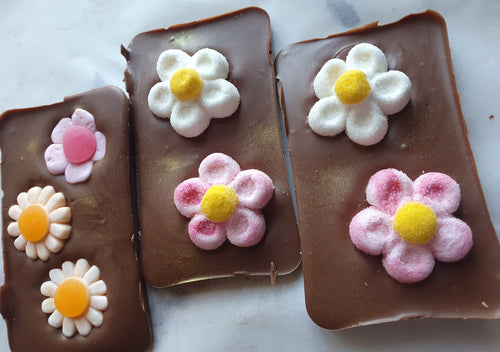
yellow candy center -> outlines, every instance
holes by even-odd
[[[201,209],[202,211],[208,219],[214,222],[223,222],[228,220],[234,213],[239,202],[239,199],[235,192],[231,187],[223,185],[215,185],[210,187],[203,197],[201,205]]]
[[[36,242],[41,240],[45,237],[48,232],[49,226],[49,219],[47,213],[44,208],[40,205],[34,205],[29,206],[21,212],[18,222],[19,229],[21,233],[25,239],[31,242]]]
[[[183,101],[191,100],[197,98],[200,94],[202,90],[204,83],[197,71],[191,68],[181,68],[176,71],[173,75],[170,82],[170,88],[175,97],[180,100]]]
[[[407,242],[414,244],[424,244],[430,241],[436,233],[438,229],[437,217],[434,212],[430,207],[418,202],[409,202],[399,208],[396,212],[393,223],[393,229]]]
[[[55,293],[54,298],[54,303],[56,308],[63,316],[73,318],[81,316],[88,308],[90,299],[88,291],[85,284],[79,278],[68,278],[60,284]]]
[[[361,102],[368,97],[370,92],[371,88],[367,80],[366,75],[363,71],[357,70],[349,70],[342,74],[337,80],[334,87],[336,93],[340,101],[344,104],[356,104]]]

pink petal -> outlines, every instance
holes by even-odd
[[[202,214],[196,214],[192,219],[189,224],[188,228],[188,232],[191,239],[194,244],[198,247],[205,250],[213,250],[219,247],[224,243],[226,239],[224,227],[223,223],[215,223],[209,220]]]
[[[181,214],[187,217],[192,218],[200,209],[202,199],[209,187],[209,185],[203,182],[201,182],[199,178],[192,178],[182,182],[176,188],[174,194],[174,202],[177,208]]]
[[[210,185],[219,184],[223,184],[228,185],[238,174],[241,170],[239,164],[232,158],[222,153],[214,153],[207,156],[200,164],[198,171],[200,176],[200,180]]]
[[[438,232],[429,244],[436,259],[443,262],[450,262],[457,261],[465,257],[470,250],[473,244],[472,236],[472,232],[469,226],[461,220],[454,217],[448,217],[444,218],[438,219]]]
[[[236,211],[226,223],[226,234],[229,241],[234,245],[240,247],[248,247],[257,244],[264,237],[266,226],[264,217],[260,211],[253,210],[245,208],[238,208]]]
[[[386,214],[374,207],[369,207],[356,214],[349,225],[349,231],[352,243],[360,250],[371,255],[380,255],[391,237],[392,231],[392,225],[390,217]]]
[[[392,215],[396,212],[397,208],[410,199],[412,192],[412,181],[407,175],[400,171],[393,169],[384,169],[374,174],[370,179],[366,190],[366,194],[368,203],[379,208]]]
[[[73,123],[71,119],[66,117],[60,120],[53,130],[51,134],[51,138],[52,142],[58,144],[62,144],[63,142],[63,137],[66,130],[73,126]]]
[[[234,179],[230,185],[238,196],[240,205],[246,207],[257,209],[263,208],[272,197],[274,192],[274,187],[271,178],[261,171],[253,169],[241,171]]]
[[[456,211],[459,205],[461,196],[460,192],[460,188],[457,182],[447,175],[442,173],[431,172],[422,175],[415,180],[413,186],[415,194],[413,199],[429,206],[438,214],[450,214]]]
[[[52,144],[46,149],[45,154],[45,160],[47,168],[50,173],[55,175],[63,173],[68,165],[68,162],[65,156],[62,144]]]
[[[431,252],[426,246],[418,245],[412,245],[401,242],[389,250],[388,254],[383,259],[383,264],[388,274],[395,279],[403,283],[415,283],[423,280],[430,275],[434,267],[435,262],[434,257]]]
[[[72,164],[70,163],[67,167],[65,171],[65,177],[67,182],[71,184],[79,183],[85,181],[89,178],[92,171],[93,164],[94,162],[92,160],[81,164]]]
[[[103,159],[105,155],[106,149],[106,138],[104,134],[98,131],[94,134],[96,141],[97,144],[95,153],[92,160],[97,161]]]
[[[81,125],[86,127],[92,131],[94,133],[97,131],[95,121],[93,115],[88,112],[85,110],[78,108],[74,111],[74,112],[71,119],[74,124]]]

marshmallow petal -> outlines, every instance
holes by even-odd
[[[63,272],[61,269],[55,268],[57,269],[51,269],[49,272],[49,276],[51,280],[52,281],[58,286],[64,281],[65,277]]]
[[[81,164],[74,164],[70,163],[67,167],[65,171],[65,178],[68,183],[73,184],[80,183],[85,181],[89,178],[92,171],[94,161],[91,160]]]
[[[371,44],[366,43],[362,43],[354,46],[349,52],[346,58],[346,65],[349,70],[355,69],[363,71],[370,78],[376,73],[384,72],[387,71],[387,61],[385,56],[383,52],[377,47]]]
[[[169,82],[173,74],[179,69],[188,66],[191,61],[191,57],[183,51],[178,49],[170,49],[161,53],[158,59],[157,64],[157,71],[158,75],[162,81]]]
[[[51,222],[59,222],[68,223],[71,219],[71,211],[69,207],[67,207],[63,206],[63,207],[56,208],[56,209],[49,213],[49,218]]]
[[[408,77],[402,72],[393,70],[391,71],[385,72],[375,75],[375,76],[371,83],[372,87],[372,93],[375,100],[385,115],[392,115],[402,110],[408,103],[410,99],[411,87],[411,83]]]
[[[383,259],[383,265],[390,276],[402,283],[415,283],[423,280],[429,276],[433,269],[435,262],[434,257],[430,250],[427,247],[419,245],[411,245],[404,243],[397,243]]]
[[[200,176],[200,180],[210,185],[219,184],[229,185],[231,182],[241,170],[239,164],[232,158],[222,153],[212,153],[205,158],[200,164],[198,171]]]
[[[169,85],[169,82],[159,82],[152,87],[148,95],[148,103],[149,107],[153,113],[157,116],[161,118],[169,118],[172,113],[172,110],[175,103],[177,101],[171,92]]]
[[[331,59],[326,62],[322,67],[316,76],[313,83],[313,88],[316,95],[319,99],[331,96],[334,92],[334,87],[337,80],[347,69],[344,61],[340,59]]]
[[[391,239],[392,227],[392,222],[388,215],[374,207],[369,207],[356,214],[349,225],[349,232],[351,240],[358,249],[370,255],[381,255],[384,247]]]
[[[42,300],[41,308],[42,312],[49,314],[54,312],[56,308],[55,305],[54,298],[50,297],[51,298],[48,298],[43,301]]]
[[[83,318],[77,319],[74,322],[77,330],[80,335],[84,336],[88,336],[90,333],[92,329],[92,325],[84,316]]]
[[[47,168],[50,173],[54,175],[62,174],[65,170],[69,163],[65,156],[62,144],[51,144],[46,150],[44,156]]]
[[[231,83],[223,79],[218,79],[213,81],[206,81],[203,88],[200,99],[200,103],[207,112],[210,117],[221,118],[230,116],[237,110],[240,100],[240,96],[236,87]]]
[[[62,144],[63,142],[63,138],[64,134],[69,128],[73,126],[73,122],[70,118],[66,117],[61,119],[54,128],[51,134],[51,139],[53,143],[58,144]]]
[[[192,219],[189,223],[188,230],[189,236],[193,243],[199,248],[206,250],[213,250],[221,246],[225,242],[226,238],[223,223],[215,223],[209,220],[202,214],[198,212]]]
[[[49,258],[51,253],[45,244],[46,243],[41,242],[37,242],[39,243],[36,243],[36,249],[38,257],[42,260],[45,261]]]
[[[15,237],[19,236],[21,233],[20,231],[18,222],[13,222],[9,224],[7,228],[7,231],[10,236]]]
[[[31,188],[28,191],[28,201],[32,204],[38,203],[40,194],[42,189],[41,187],[36,186]]]
[[[18,195],[17,200],[17,202],[19,206],[23,209],[25,209],[30,205],[27,192],[22,192]]]
[[[415,200],[429,206],[438,214],[449,214],[453,213],[458,209],[461,197],[460,187],[457,182],[447,175],[442,173],[431,172],[419,176],[414,182]]]
[[[226,223],[226,234],[229,242],[238,247],[247,247],[255,245],[263,238],[266,228],[265,220],[261,212],[257,210],[253,210],[239,207],[236,211]]]
[[[71,225],[65,224],[52,223],[50,226],[49,230],[50,234],[54,236],[59,239],[63,240],[68,238],[71,232]]]
[[[226,79],[228,75],[229,71],[229,64],[226,58],[220,53],[212,49],[205,48],[198,51],[193,55],[192,60],[192,66],[199,74],[204,80]]]
[[[108,305],[108,301],[106,296],[92,296],[90,306],[95,309],[100,310],[102,311],[107,309]]]
[[[253,169],[241,171],[230,184],[230,185],[237,195],[239,199],[239,204],[242,206],[254,209],[260,209],[264,207],[272,197],[274,192],[273,182],[272,182],[271,178],[261,171]]]
[[[346,134],[355,143],[365,146],[371,146],[381,141],[386,135],[388,128],[388,122],[387,118],[377,106],[373,104],[367,104],[367,106],[362,108],[352,110],[346,120]]]
[[[368,203],[384,211],[390,215],[394,215],[397,209],[403,204],[411,199],[413,183],[409,177],[404,173],[395,169],[384,169],[374,174],[369,181],[366,190],[366,198]]]
[[[9,208],[8,214],[10,218],[16,221],[18,220],[23,210],[19,205],[14,205]]]
[[[44,242],[47,248],[53,253],[58,253],[63,247],[64,246],[64,242],[63,241],[58,239],[52,235],[50,233],[46,238]]]
[[[26,247],[26,246],[28,242],[24,237],[25,236],[18,236],[14,242],[14,244],[15,248],[19,251],[25,251]]]
[[[99,311],[91,307],[90,307],[87,314],[86,318],[88,319],[90,323],[96,327],[100,327],[102,325],[103,321],[103,314]]]
[[[59,192],[52,195],[52,196],[47,202],[45,205],[45,209],[49,214],[55,210],[59,208],[64,207],[66,206],[66,202],[63,193]]]
[[[55,293],[58,287],[54,282],[50,281],[46,281],[41,285],[40,292],[45,296],[50,297],[54,297],[55,295]]]
[[[46,204],[51,197],[56,193],[53,187],[51,186],[47,186],[43,188],[40,194],[39,201],[42,204]]]
[[[75,334],[76,330],[76,327],[73,319],[71,318],[65,317],[63,318],[62,327],[62,331],[63,335],[67,337],[71,337]]]
[[[103,280],[99,280],[90,285],[88,289],[89,290],[89,294],[94,295],[102,295],[106,293],[107,289],[107,287]]]
[[[338,99],[334,96],[330,97],[324,98],[315,103],[311,109],[308,116],[308,124],[314,132],[320,135],[330,137],[334,136],[344,131],[346,127],[346,111],[344,105],[340,103]]]
[[[36,260],[38,257],[37,253],[36,244],[28,241],[26,245],[25,252],[29,259]]]
[[[86,259],[80,259],[76,262],[75,267],[75,276],[82,278],[83,278],[90,268],[90,265]]]
[[[191,218],[200,210],[201,202],[205,193],[208,189],[209,185],[203,182],[201,182],[199,178],[192,178],[184,181],[176,187],[174,194],[174,202],[177,208],[182,215]]]
[[[87,128],[93,133],[97,132],[96,127],[95,120],[93,115],[87,111],[79,108],[77,108],[74,112],[71,119],[74,125],[79,125],[83,126]]]
[[[179,101],[173,106],[170,122],[174,130],[179,134],[187,138],[190,138],[198,136],[203,133],[210,123],[210,119],[202,108],[198,104],[191,102],[183,102]]]
[[[71,261],[66,261],[65,263],[64,261],[61,267],[65,278],[66,278],[70,277],[74,275],[74,271],[75,267],[74,263],[70,262]]]
[[[55,310],[49,317],[48,320],[48,324],[53,327],[55,328],[59,328],[62,326],[64,317],[59,311]]]
[[[438,231],[430,243],[433,253],[436,259],[443,262],[450,262],[457,261],[465,257],[470,250],[473,244],[472,236],[472,232],[469,226],[461,220],[453,217],[448,217],[443,219],[438,219]]]
[[[97,161],[103,159],[105,155],[106,147],[106,138],[104,134],[100,132],[96,132],[95,134],[96,144],[96,150],[93,157],[92,161]]]
[[[83,279],[87,284],[92,284],[98,281],[100,277],[100,271],[98,267],[94,265],[84,274]]]

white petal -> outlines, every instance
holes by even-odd
[[[17,198],[17,202],[22,209],[23,209],[27,208],[30,204],[28,198],[28,194],[27,192],[23,192],[19,194]]]
[[[95,309],[91,308],[89,308],[86,317],[93,326],[99,327],[102,325],[103,321],[103,314],[99,311]]]
[[[50,313],[54,312],[56,308],[55,307],[54,298],[50,297],[51,298],[48,298],[43,301],[42,302],[41,308],[42,312],[47,313],[47,314]]]
[[[69,236],[71,232],[71,226],[66,224],[51,223],[49,228],[49,232],[54,236],[60,239],[67,239]]]
[[[55,310],[49,317],[48,320],[48,324],[53,327],[56,328],[60,328],[62,325],[64,317],[59,311]]]
[[[356,69],[363,71],[369,78],[374,74],[379,72],[383,72],[387,71],[387,61],[385,56],[383,52],[377,47],[371,44],[365,43],[361,43],[353,47],[349,52],[346,58],[346,65],[349,70]]]
[[[106,293],[107,289],[106,285],[103,280],[100,280],[94,283],[89,286],[89,294],[94,295],[101,295]]]
[[[388,129],[388,123],[387,119],[376,105],[368,103],[366,108],[353,109],[351,114],[347,117],[346,126],[346,133],[351,140],[356,143],[365,146],[369,146],[380,142],[386,134]]]
[[[19,251],[25,251],[28,241],[21,235],[22,236],[18,236],[14,242],[14,244],[15,248]]]
[[[55,268],[57,269],[51,269],[49,272],[49,276],[51,280],[52,281],[58,286],[64,281],[65,277],[63,272],[61,269]]]
[[[70,163],[65,171],[65,178],[68,183],[73,184],[80,183],[85,181],[91,176],[92,168],[94,163],[93,159],[88,161],[80,164],[76,164]]]
[[[27,256],[31,259],[34,260],[38,258],[37,253],[36,245],[33,243],[28,241],[26,245],[25,251]]]
[[[100,271],[98,267],[94,265],[84,274],[83,279],[87,284],[91,284],[97,281],[100,277]]]
[[[375,75],[374,79],[370,82],[372,87],[372,94],[375,100],[385,115],[392,115],[402,110],[408,103],[410,99],[411,87],[411,83],[408,77],[402,72],[393,70],[391,71],[382,73]]]
[[[198,51],[193,55],[192,60],[192,64],[193,68],[197,71],[204,80],[224,79],[227,78],[229,71],[229,64],[226,58],[220,53],[215,50],[207,48],[205,48]]]
[[[60,192],[54,194],[47,202],[45,206],[46,211],[49,213],[58,208],[67,206],[66,205],[66,203],[64,195]]]
[[[65,278],[71,277],[74,276],[74,270],[75,266],[72,262],[68,261],[67,261],[62,264],[62,270]]]
[[[174,49],[170,49],[161,53],[158,59],[157,64],[157,71],[158,75],[162,81],[169,81],[174,73],[179,69],[188,66],[192,58],[182,50]]]
[[[334,91],[334,87],[337,80],[346,70],[346,65],[344,61],[340,59],[331,59],[326,62],[315,77],[313,84],[314,91],[316,95],[319,99],[327,97],[332,95]]]
[[[179,134],[185,137],[190,138],[200,135],[208,126],[210,121],[209,117],[205,116],[205,113],[201,107],[196,104],[197,100],[193,102],[178,102],[174,105],[170,119],[170,122],[174,130]]]
[[[56,291],[58,287],[58,285],[52,281],[46,281],[41,285],[40,292],[44,295],[48,297],[54,297]]]
[[[81,318],[74,321],[76,328],[79,334],[83,336],[88,336],[90,333],[92,329],[92,326],[89,321],[85,318]]]
[[[7,230],[8,234],[13,237],[16,237],[20,235],[19,225],[18,222],[13,222],[8,225]]]
[[[19,218],[23,210],[19,205],[14,205],[10,207],[8,213],[10,217],[12,219],[17,221]]]
[[[47,186],[42,189],[42,190],[39,197],[39,202],[42,204],[46,204],[51,197],[56,193],[53,187],[51,186]]]
[[[90,306],[95,309],[100,310],[102,311],[107,309],[108,305],[108,301],[106,296],[91,296],[91,301]]]
[[[28,190],[28,201],[32,204],[38,203],[40,194],[42,189],[41,187],[35,186],[37,187],[33,187]]]
[[[106,149],[106,138],[104,134],[98,131],[94,134],[96,141],[96,150],[93,157],[92,161],[98,161],[104,158]]]
[[[37,242],[36,245],[36,249],[38,257],[42,260],[45,261],[49,258],[51,253],[47,247],[43,242]]]
[[[154,114],[159,117],[163,118],[167,118],[171,116],[173,106],[177,100],[170,91],[169,82],[159,82],[152,87],[148,95],[148,103],[149,107]]]
[[[90,265],[86,259],[80,259],[76,262],[75,266],[75,270],[74,275],[78,277],[84,278],[90,267]]]
[[[48,249],[53,253],[57,253],[61,250],[64,245],[64,243],[63,241],[58,239],[52,235],[50,234],[48,234],[44,242]]]
[[[207,110],[209,117],[222,118],[232,115],[238,108],[240,100],[240,96],[236,87],[231,83],[222,79],[218,79],[213,81],[206,81],[203,88],[200,99],[201,105]]]
[[[49,214],[49,218],[50,222],[57,222],[68,223],[71,219],[71,211],[69,207],[61,207],[54,210]]]
[[[346,124],[346,111],[344,105],[340,103],[336,97],[332,95],[332,97],[323,98],[314,104],[309,113],[308,118],[308,123],[312,130],[316,133],[323,136],[334,136],[344,131]]]
[[[63,335],[67,337],[71,337],[75,334],[76,330],[76,327],[73,319],[72,318],[64,317],[63,320],[62,329]]]

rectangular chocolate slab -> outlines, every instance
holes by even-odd
[[[140,34],[135,37],[124,54],[128,62],[125,78],[133,109],[138,187],[142,271],[147,282],[157,287],[168,286],[187,281],[216,277],[259,274],[264,275],[286,274],[294,270],[300,262],[298,231],[291,201],[278,124],[269,18],[262,9],[250,8],[197,22]],[[198,176],[198,166],[205,157],[214,152],[227,154],[239,163],[242,169],[258,169],[270,176],[275,188],[273,197],[262,210],[266,223],[266,233],[262,241],[253,247],[242,248],[226,243],[216,250],[206,251],[195,247],[188,235],[188,219],[179,213],[173,202],[175,188],[184,180]],[[186,138],[179,135],[172,129],[169,120],[156,117],[148,107],[148,95],[151,88],[160,80],[156,71],[156,63],[160,54],[167,49],[180,49],[191,55],[205,47],[216,50],[224,55],[229,63],[229,80],[239,91],[241,98],[239,107],[233,115],[222,119],[213,119],[207,129],[198,137]]]
[[[280,102],[284,114],[297,198],[299,229],[301,239],[307,310],[312,319],[321,326],[331,330],[417,317],[464,318],[500,318],[500,247],[488,213],[477,175],[455,84],[445,23],[440,15],[430,11],[422,14],[411,15],[396,23],[382,26],[373,25],[323,39],[308,41],[288,46],[279,53],[276,63]],[[371,256],[356,249],[349,238],[349,222],[358,212],[367,207],[365,189],[371,175],[385,168],[401,169],[413,180],[424,172],[442,172],[452,177],[460,186],[462,195],[459,209],[454,215],[467,223],[472,230],[474,243],[471,251],[463,260],[451,263],[437,263],[429,278],[415,284],[403,284],[391,278],[383,268],[380,256]],[[374,44],[386,54],[389,68],[404,72],[412,82],[410,102],[402,111],[389,117],[389,130],[384,139],[374,146],[365,147],[352,143],[344,133],[332,138],[319,136],[311,131],[306,121],[310,109],[317,100],[312,87],[313,78],[327,60],[334,57],[344,59],[352,46],[364,42]]]
[[[135,232],[133,224],[129,180],[129,103],[127,97],[118,88],[106,87],[66,98],[63,102],[47,106],[9,111],[0,116],[0,146],[2,153],[2,187],[4,194],[2,205],[3,226],[2,231],[5,277],[5,283],[0,292],[0,310],[7,324],[10,348],[15,351],[144,351],[152,340],[146,304],[144,299],[133,237]],[[41,284],[49,280],[49,269],[60,268],[64,261],[76,262],[81,257],[100,269],[100,277],[107,286],[108,307],[103,313],[103,324],[99,327],[94,327],[88,336],[84,337],[77,333],[71,339],[62,335],[61,328],[50,327],[47,321],[50,315],[41,311],[42,301],[46,298],[40,291]],[[24,251],[18,251],[14,246],[14,238],[8,235],[7,228],[12,221],[8,212],[10,207],[17,203],[17,195],[35,186],[43,186],[52,185],[56,192],[62,192],[71,211],[71,232],[60,252],[51,254],[47,261],[29,259]],[[98,130],[106,136],[107,144],[104,158],[94,163],[90,178],[83,183],[73,184],[67,183],[64,175],[53,175],[49,173],[44,158],[44,152],[51,143],[51,134],[54,128],[63,117],[71,117],[76,107],[86,110],[94,116]]]

